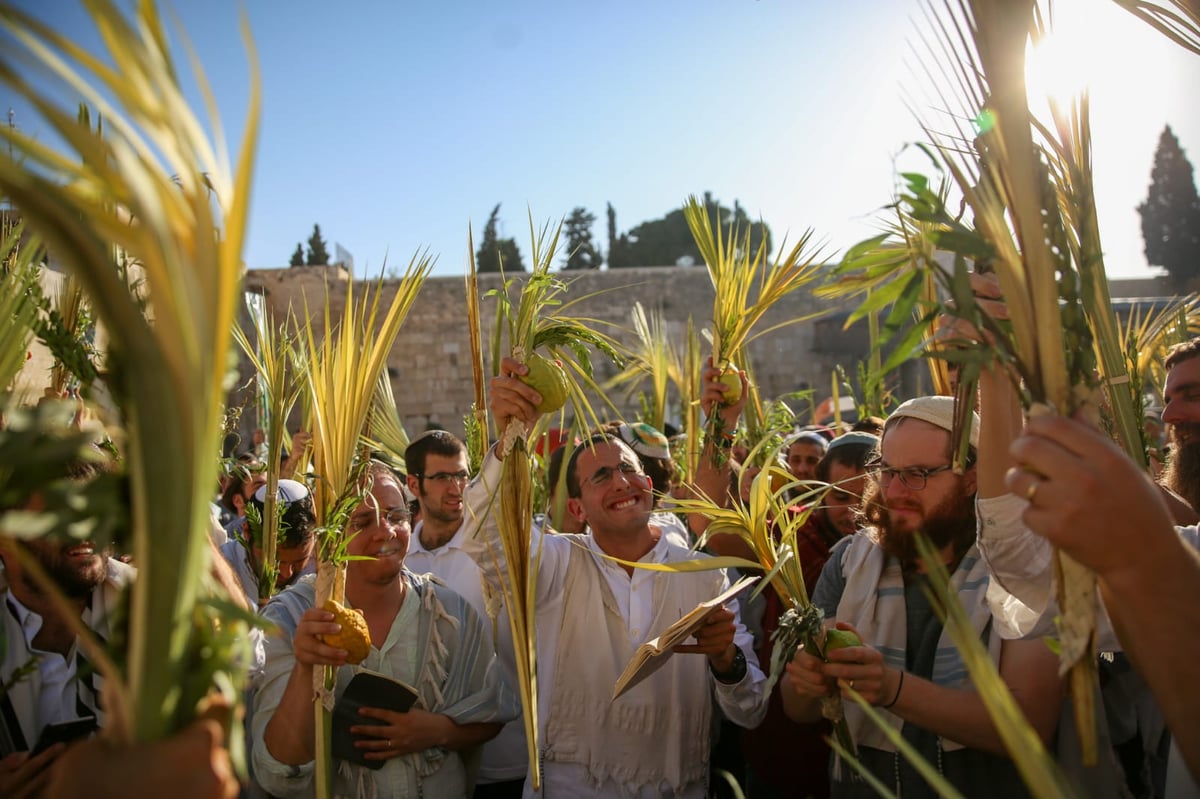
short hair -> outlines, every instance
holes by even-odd
[[[455,457],[466,452],[466,445],[459,439],[448,431],[442,430],[432,430],[424,433],[411,441],[404,454],[405,470],[409,475],[413,475],[419,478],[424,476],[426,462],[428,454],[433,454],[445,457]]]
[[[1168,350],[1164,363],[1164,368],[1169,370],[1178,364],[1191,359],[1200,355],[1200,336],[1173,346]]]
[[[854,423],[851,427],[851,432],[866,432],[877,436],[881,435],[884,427],[885,421],[882,417],[876,416],[864,416]]]
[[[831,469],[834,464],[862,471],[866,470],[868,464],[877,452],[877,444],[866,442],[859,443],[848,443],[828,449],[815,468],[816,479],[825,483],[829,482]]]
[[[581,494],[581,485],[578,479],[577,470],[577,462],[581,452],[593,450],[596,446],[604,444],[613,444],[633,452],[614,432],[602,430],[592,434],[573,450],[567,463],[566,476],[568,498],[578,498]]]
[[[278,548],[293,548],[306,545],[314,538],[316,519],[311,492],[303,498],[286,504],[280,523],[277,542]],[[256,495],[248,501],[256,510],[260,519],[263,517],[264,503],[259,501]]]

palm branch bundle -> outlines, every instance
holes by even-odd
[[[755,338],[783,326],[811,319],[820,313],[804,315],[757,332],[753,330],[774,304],[788,294],[813,281],[822,274],[817,251],[806,251],[813,231],[806,231],[789,252],[784,244],[778,255],[770,264],[764,243],[751,252],[751,230],[739,231],[734,227],[726,234],[720,222],[714,227],[710,209],[698,198],[692,195],[685,204],[684,213],[693,237],[704,260],[714,289],[714,303],[712,325],[712,362],[715,368],[728,371],[731,364],[745,360],[745,346]],[[719,429],[721,415],[713,413],[709,422],[709,435],[716,437],[730,433]]]
[[[996,336],[996,348],[1019,376],[1027,404],[1065,415],[1083,411],[1095,414],[1099,396],[1093,374],[1100,367],[1119,440],[1135,459],[1144,460],[1135,401],[1128,389],[1123,343],[1118,338],[1105,279],[1091,180],[1090,129],[1086,94],[1076,100],[1068,113],[1052,107],[1052,125],[1044,125],[1031,112],[1024,84],[1024,55],[1031,36],[1043,35],[1042,15],[1035,1],[946,0],[942,13],[932,12],[936,40],[928,45],[934,63],[940,62],[940,76],[955,88],[960,107],[958,128],[945,134],[923,126],[973,214],[978,242],[959,239],[951,246],[960,255],[982,257],[995,269],[1012,323],[1008,336]],[[1093,686],[1096,680],[1095,650],[1096,587],[1094,575],[1061,553],[1055,553],[1056,590],[1062,611],[1059,628],[1063,669],[1068,670],[1085,762],[1096,762]],[[937,81],[937,65],[926,70]]]
[[[1123,323],[1118,320],[1119,339],[1124,342],[1128,370],[1137,390],[1148,386],[1161,387],[1165,381],[1165,371],[1162,364],[1170,347],[1200,333],[1200,295],[1191,294],[1172,301],[1161,308],[1145,307],[1139,304],[1134,305]]]
[[[384,452],[393,462],[402,466],[404,462],[404,453],[411,441],[400,417],[389,374],[386,369],[380,373],[373,396],[364,439],[364,443],[374,450]]]
[[[678,358],[674,356],[674,348],[667,334],[666,325],[660,310],[647,312],[640,302],[635,302],[631,315],[632,321],[633,344],[622,348],[626,362],[625,368],[606,382],[604,389],[626,388],[628,394],[639,393],[642,409],[641,420],[659,430],[664,428],[669,397],[669,386],[680,382],[678,371]],[[649,380],[649,392],[639,389]]]
[[[599,421],[586,399],[587,388],[600,393],[593,378],[588,346],[595,347],[619,363],[619,356],[611,339],[590,326],[595,322],[565,315],[571,304],[560,301],[568,286],[550,274],[562,225],[551,232],[547,226],[536,234],[530,220],[533,267],[514,302],[509,295],[514,281],[505,277],[503,288],[488,293],[497,299],[497,320],[492,335],[493,368],[498,370],[502,345],[506,342],[510,357],[525,364],[540,357],[543,369],[558,369],[558,376],[545,372],[535,387],[543,397],[543,406],[552,406],[557,398],[571,404],[575,418],[598,428]],[[503,459],[496,512],[503,553],[491,552],[491,557],[504,560],[506,579],[501,589],[513,637],[517,675],[523,707],[529,762],[536,765],[539,756],[537,663],[536,654],[536,577],[540,552],[531,548],[533,462],[528,441],[537,436],[519,420],[513,418],[499,434],[498,446]],[[537,768],[531,771],[535,791],[541,784]],[[540,348],[560,363],[555,366],[536,351]],[[547,412],[558,408],[544,407]]]
[[[736,497],[729,507],[703,496],[677,500],[676,510],[683,513],[700,513],[711,520],[696,547],[701,547],[713,535],[735,535],[751,549],[766,577],[759,589],[770,583],[786,606],[775,635],[770,672],[764,691],[769,693],[798,648],[823,656],[825,635],[822,611],[811,603],[796,545],[797,532],[804,526],[830,486],[794,480],[787,471],[776,465],[767,465],[752,481],[748,505]],[[834,724],[835,740],[853,756],[857,749],[845,721],[840,694],[821,700],[822,714]],[[800,485],[805,490],[799,500],[789,498],[789,491]]]
[[[4,232],[4,237],[0,244],[0,325],[0,394],[8,392],[26,360],[38,309],[35,297],[40,270],[32,258],[32,248],[19,248],[20,228],[15,225],[13,230]]]
[[[481,466],[489,444],[488,437],[489,428],[486,395],[480,301],[478,287],[478,279],[472,230],[468,227],[468,270],[465,278],[468,330],[474,393],[472,412],[464,421],[465,442],[467,446],[469,469],[472,474],[476,474]]]
[[[382,310],[384,286],[382,279],[358,297],[352,279],[347,277],[342,318],[336,324],[326,295],[320,337],[306,306],[300,338],[308,407],[311,417],[314,511],[317,518],[319,557],[315,604],[322,607],[329,598],[343,604],[345,589],[347,522],[361,488],[359,478],[366,463],[361,440],[367,424],[377,384],[402,324],[432,266],[432,258],[414,255],[398,285],[389,306]],[[317,796],[329,797],[332,783],[331,716],[336,669],[326,667],[314,671],[314,684],[316,724],[315,773]]]
[[[0,133],[21,156],[20,162],[0,159],[0,190],[81,283],[110,338],[111,389],[124,416],[131,497],[132,547],[140,572],[132,591],[126,672],[106,674],[107,735],[119,742],[157,739],[193,718],[198,700],[219,682],[236,693],[230,665],[199,649],[212,622],[199,600],[208,565],[208,496],[216,476],[213,454],[218,450],[228,350],[241,280],[241,259],[258,116],[257,76],[253,73],[246,131],[237,168],[231,168],[218,131],[215,145],[184,97],[155,5],[141,3],[132,22],[109,0],[94,0],[87,5],[105,52],[97,55],[9,5],[0,7],[0,25],[9,39],[0,50],[0,79],[32,106],[62,142],[63,152],[7,128]],[[32,62],[109,121],[103,135],[82,125],[46,86],[25,73]],[[138,262],[152,321],[114,263],[114,246]]]
[[[684,481],[691,481],[698,472],[700,458],[703,448],[700,399],[699,394],[701,382],[703,356],[700,337],[689,314],[683,345],[680,349],[672,349],[674,384],[679,397],[680,415],[684,435],[682,448],[675,460],[681,470]]]
[[[274,328],[264,312],[247,304],[253,326],[254,342],[240,325],[234,328],[235,339],[257,373],[258,394],[267,411],[266,438],[268,457],[265,466],[267,483],[261,520],[261,547],[263,555],[258,574],[259,604],[264,605],[274,593],[278,570],[277,555],[280,515],[277,511],[278,484],[281,466],[280,455],[283,451],[287,420],[304,386],[296,368],[294,354],[296,339],[288,330],[294,325],[289,321]]]

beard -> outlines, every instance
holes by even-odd
[[[1200,510],[1200,424],[1183,423],[1170,426],[1169,435],[1171,446],[1170,458],[1161,479],[1163,485],[1181,497],[1196,510]],[[1186,433],[1185,439],[1180,439],[1179,432]]]
[[[896,523],[878,493],[877,487],[872,487],[865,498],[865,518],[875,526],[876,541],[888,556],[897,558],[906,572],[915,569],[920,560],[916,544],[916,532],[922,532],[939,551],[952,544],[955,559],[960,558],[976,540],[975,497],[957,490],[924,516],[916,529]]]
[[[97,549],[89,556],[70,553],[83,545],[75,543],[68,544],[46,541],[28,541],[25,546],[43,568],[47,575],[68,599],[86,599],[108,577],[108,560],[105,551]],[[37,585],[26,575],[25,582],[32,591],[41,593]]]

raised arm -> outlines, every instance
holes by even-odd
[[[1026,525],[1097,573],[1103,601],[1121,644],[1152,691],[1194,778],[1200,776],[1200,686],[1193,675],[1195,663],[1200,662],[1200,605],[1197,601],[1200,571],[1195,528],[1178,531],[1155,484],[1103,434],[1078,421],[1057,417],[1031,419],[1024,435],[1013,444],[1012,455],[1020,465],[1008,472],[1009,487],[1034,499],[1023,515]]]

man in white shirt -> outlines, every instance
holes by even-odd
[[[413,440],[405,452],[408,490],[417,498],[421,512],[410,539],[406,565],[416,573],[431,573],[462,596],[482,618],[488,618],[479,567],[462,546],[468,534],[464,520],[464,492],[469,476],[466,448],[462,441],[446,431],[437,430],[428,432]],[[507,724],[495,738],[484,745],[474,799],[501,799],[520,797],[528,766],[528,758],[522,719],[518,718]],[[496,633],[493,647],[510,683],[516,686],[515,661],[509,624],[502,605],[494,624],[485,623],[485,628]]]
[[[728,583],[722,570],[672,573],[626,566],[613,560],[656,564],[700,558],[649,522],[654,499],[636,454],[613,434],[600,434],[576,449],[566,467],[569,513],[586,523],[589,535],[536,535],[533,550],[537,552],[537,641],[542,790],[544,796],[601,797],[678,797],[700,799],[706,792],[711,717],[715,703],[732,722],[749,727],[757,726],[765,712],[764,677],[754,660],[751,637],[739,621],[736,601],[714,610],[696,634],[697,643],[683,646],[655,672],[614,701],[612,688],[635,650],[701,602],[715,597]],[[490,452],[468,494],[469,518],[482,521],[468,545],[490,583],[498,585],[506,566],[489,553],[500,550],[497,529],[488,505],[499,483],[501,462]],[[524,365],[506,358],[491,385],[490,406],[500,430],[513,418],[533,425],[541,395],[517,378],[526,372]],[[723,392],[719,387],[708,392],[707,407],[713,408]],[[534,797],[531,783],[526,781],[525,797]],[[707,387],[718,383],[711,368]],[[727,408],[735,418],[741,404]]]
[[[122,591],[133,580],[135,569],[111,558],[88,541],[28,540],[20,543],[0,537],[0,558],[5,568],[0,573],[0,684],[7,688],[0,697],[0,796],[44,778],[49,765],[64,747],[60,744],[35,757],[29,756],[45,726],[91,717],[99,727],[104,719],[98,700],[101,681],[80,650],[73,627],[55,610],[51,597],[43,591],[21,565],[16,549],[21,546],[57,585],[81,620],[102,641],[110,635],[111,615]]]

